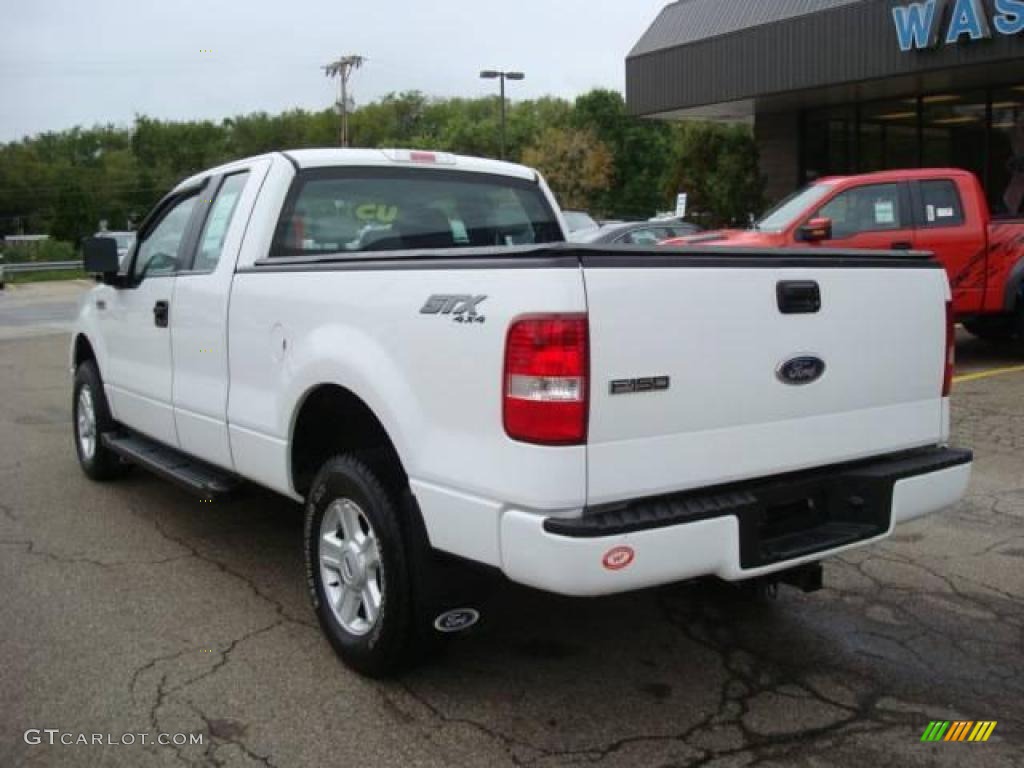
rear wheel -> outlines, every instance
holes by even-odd
[[[326,461],[314,480],[307,499],[304,531],[307,578],[314,610],[330,642],[346,664],[361,673],[376,678],[396,672],[409,662],[414,633],[410,573],[395,494],[387,489],[367,464],[353,456],[339,456]]]
[[[119,457],[107,448],[102,441],[103,434],[114,431],[117,426],[110,414],[102,383],[95,362],[88,360],[78,366],[75,373],[73,395],[73,425],[76,450],[81,467],[87,476],[96,481],[107,481],[122,476],[130,468]]]

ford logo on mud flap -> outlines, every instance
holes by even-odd
[[[781,364],[776,371],[777,378],[786,385],[799,386],[810,384],[821,378],[826,369],[825,361],[813,356],[801,356],[787,361]]]
[[[468,608],[462,608],[448,611],[438,616],[433,625],[437,631],[444,633],[454,633],[468,629],[477,623],[480,618],[479,612],[474,609]]]

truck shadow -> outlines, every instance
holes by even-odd
[[[1014,652],[1024,620],[1024,602],[1012,594],[988,590],[966,593],[932,565],[914,560],[928,531],[829,562],[824,591],[808,595],[783,587],[777,600],[755,599],[735,587],[711,580],[597,599],[568,599],[505,583],[481,607],[484,621],[470,632],[455,637],[445,653],[394,681],[361,681],[339,663],[316,626],[305,592],[301,508],[257,488],[223,504],[203,505],[139,471],[125,484],[164,534],[220,566],[226,578],[240,578],[278,605],[306,639],[299,651],[272,648],[265,663],[305,669],[312,679],[336,679],[344,691],[310,718],[342,718],[359,691],[377,691],[386,711],[406,724],[457,742],[469,731],[500,746],[517,762],[570,759],[599,760],[611,752],[657,747],[659,754],[694,748],[712,736],[722,742],[721,754],[748,748],[777,749],[806,743],[807,734],[830,738],[873,728],[908,736],[928,714],[950,707],[1024,722],[1024,661]],[[283,684],[261,666],[250,670],[261,678],[262,695],[301,708],[308,690]],[[629,760],[642,765],[649,758],[639,753]]]

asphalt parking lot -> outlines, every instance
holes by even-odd
[[[811,595],[781,589],[777,600],[753,600],[716,583],[688,584],[601,600],[569,600],[508,586],[494,599],[480,628],[458,640],[443,659],[396,682],[361,680],[341,666],[316,626],[304,592],[300,507],[255,489],[224,505],[206,505],[142,471],[112,486],[89,483],[78,469],[72,448],[66,325],[81,284],[20,287],[0,293],[0,711],[0,766],[341,765],[370,766],[826,766],[1024,765],[1024,370],[1024,352],[963,338],[954,407],[955,442],[977,451],[970,496],[954,509],[905,526],[888,543],[829,562],[825,590]],[[28,728],[76,734],[203,734],[203,744],[187,746],[26,744]],[[985,744],[920,742],[931,720],[998,721]]]

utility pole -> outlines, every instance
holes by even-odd
[[[336,61],[322,67],[327,77],[339,77],[339,100],[337,105],[340,113],[340,125],[339,140],[342,147],[349,147],[348,116],[349,103],[348,88],[348,82],[352,72],[362,66],[366,59],[358,55],[348,55],[340,58]]]
[[[491,70],[485,70],[480,73],[481,79],[500,79],[500,159],[504,160],[506,153],[506,105],[505,86],[506,80],[521,81],[525,79],[525,75],[521,72],[510,72]]]

